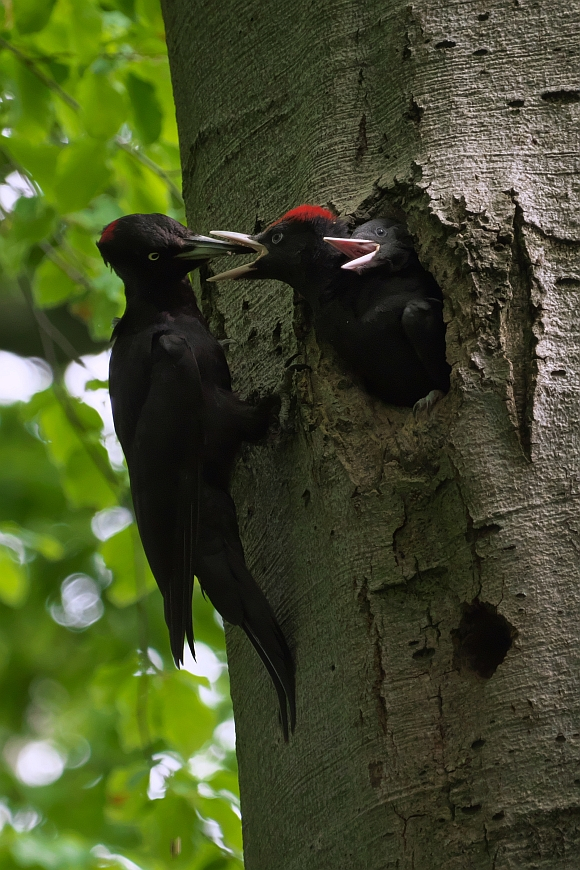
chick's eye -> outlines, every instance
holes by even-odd
[[[278,244],[283,238],[283,233],[281,232],[277,232],[272,235],[271,240],[272,244]]]
[[[380,227],[376,229],[376,235],[379,236],[384,236],[386,233],[385,229]]]
[[[158,260],[160,255],[159,254],[158,252],[153,252],[149,254],[148,255],[148,259],[152,261],[154,261]]]

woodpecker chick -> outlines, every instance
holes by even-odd
[[[419,263],[415,250],[412,237],[406,228],[396,221],[386,218],[377,218],[358,226],[349,239],[335,238],[324,238],[328,243],[349,257],[349,261],[342,265],[343,269],[362,273],[371,268],[379,268],[386,274],[393,274],[402,270],[412,263],[418,267]]]

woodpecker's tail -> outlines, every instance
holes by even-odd
[[[204,491],[199,540],[199,561],[198,576],[200,584],[214,606],[225,620],[243,629],[253,645],[270,675],[278,696],[281,722],[285,740],[288,740],[289,729],[294,730],[296,715],[294,669],[293,659],[281,629],[265,596],[246,566],[238,529],[234,504],[228,493],[215,487],[205,486]]]

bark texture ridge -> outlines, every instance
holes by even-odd
[[[298,352],[311,370],[295,375],[295,395],[282,430],[265,445],[245,450],[239,463],[234,491],[248,564],[272,604],[296,658],[298,704],[296,733],[285,746],[276,717],[276,702],[257,658],[237,628],[227,632],[237,734],[247,870],[532,870],[580,867],[580,582],[580,370],[579,21],[580,2],[516,0],[380,2],[207,3],[165,0],[165,15],[180,135],[188,217],[196,232],[228,228],[252,233],[302,201],[367,218],[394,208],[405,213],[422,261],[434,273],[444,292],[448,359],[453,367],[451,391],[428,418],[366,397],[326,347],[317,345],[305,312],[282,283],[203,285],[201,296],[215,334],[234,340],[227,349],[236,387],[244,395],[276,386],[289,359]]]

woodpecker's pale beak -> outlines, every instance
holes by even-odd
[[[358,271],[371,261],[376,255],[381,245],[371,240],[359,239],[349,239],[329,237],[324,237],[324,241],[329,244],[337,250],[349,257],[350,261],[342,265],[341,269]]]
[[[225,231],[211,231],[211,235],[220,237],[229,241],[236,250],[232,253],[248,253],[251,251],[255,252],[259,255],[253,262],[215,275],[207,279],[210,282],[225,280],[231,280],[245,277],[249,273],[256,271],[255,266],[257,261],[268,253],[267,247],[248,235],[235,232]]]
[[[239,245],[199,235],[192,235],[189,239],[185,240],[182,250],[173,258],[177,259],[190,260],[194,261],[202,259],[207,259],[223,255],[229,253],[246,253],[246,249]]]

